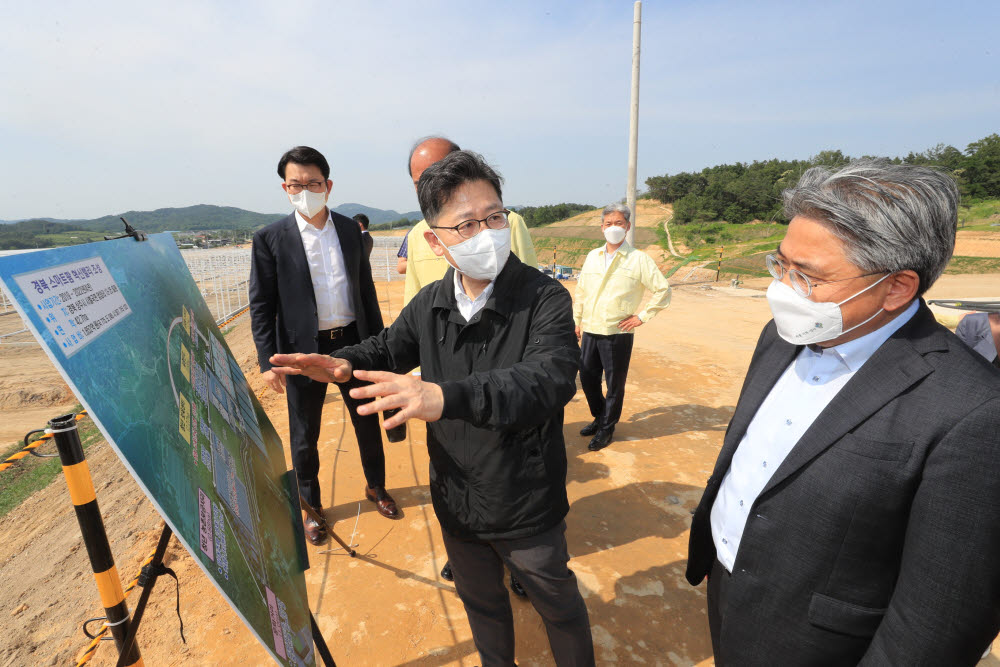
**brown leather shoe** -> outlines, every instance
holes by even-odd
[[[327,525],[325,520],[321,523],[314,520],[311,516],[307,516],[304,522],[304,528],[306,537],[312,544],[317,546],[326,542],[328,535]],[[317,507],[317,512],[321,515],[322,509]]]
[[[401,514],[394,500],[383,487],[368,487],[366,484],[365,491],[365,495],[367,499],[375,503],[378,513],[387,518],[394,519],[400,518]]]

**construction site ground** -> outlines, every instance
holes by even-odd
[[[581,391],[566,407],[564,430],[569,464],[567,487],[571,503],[567,535],[572,562],[590,613],[598,664],[712,665],[703,586],[690,587],[683,578],[690,518],[715,460],[759,332],[770,316],[763,290],[769,281],[757,278],[734,290],[728,283],[675,284],[672,306],[637,331],[623,417],[610,447],[591,453],[578,430],[591,420]],[[451,585],[438,576],[446,558],[429,497],[424,425],[410,422],[407,441],[386,445],[388,487],[405,514],[399,521],[385,520],[363,496],[363,481],[355,438],[338,392],[328,394],[320,443],[326,515],[338,535],[355,540],[359,556],[351,559],[331,544],[308,548],[311,567],[305,574],[312,610],[338,664],[428,667],[479,664],[463,608]],[[72,664],[87,641],[79,629],[84,619],[103,613],[65,484],[59,477],[0,520],[0,613],[5,631],[0,638],[0,667]],[[173,579],[161,579],[152,594],[137,640],[147,665],[268,665],[270,658],[189,555],[174,541],[165,561],[178,575],[186,645],[180,640]],[[97,495],[123,582],[130,580],[160,533],[160,519],[107,443],[100,442],[87,450]],[[8,444],[72,407],[74,399],[38,346],[0,346],[0,444]],[[242,316],[226,339],[280,435],[288,436],[285,398],[266,390],[257,373],[248,316]],[[518,664],[547,666],[552,662],[543,626],[529,601],[514,598]],[[930,293],[931,298],[996,297],[1000,292],[1000,275],[945,275]],[[399,311],[402,282],[376,284],[387,322]],[[105,642],[90,664],[113,665],[116,658],[113,642]],[[1000,664],[995,653],[983,664]]]

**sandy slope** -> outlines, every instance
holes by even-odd
[[[672,213],[672,205],[649,199],[639,199],[637,202],[636,227],[654,227],[662,224]],[[586,212],[546,226],[546,228],[575,227],[595,225],[599,226],[601,218],[601,208],[593,211]]]

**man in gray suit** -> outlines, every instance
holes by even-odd
[[[1000,312],[981,312],[967,314],[960,322],[955,333],[959,338],[996,367],[1000,369]]]
[[[708,612],[714,652],[719,665],[975,665],[1000,625],[1000,376],[935,320],[921,297],[946,267],[954,246],[959,195],[953,179],[932,169],[861,160],[833,173],[823,168],[809,169],[783,197],[790,227],[777,252],[766,260],[775,279],[767,292],[774,319],[763,329],[719,456],[691,525],[687,579],[695,586],[708,577]]]

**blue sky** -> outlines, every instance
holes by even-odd
[[[86,218],[132,210],[208,203],[273,213],[290,209],[274,169],[283,150],[300,143],[315,146],[332,162],[333,203],[353,202],[405,211],[418,208],[405,168],[407,152],[416,137],[439,132],[486,156],[506,178],[505,203],[528,205],[568,201],[605,204],[625,194],[633,3],[627,2],[184,2],[2,3],[0,9],[0,220],[33,217]],[[1000,129],[1000,1],[932,2],[732,2],[647,0],[643,4],[639,179],[735,161],[805,157],[836,147],[849,154],[902,155],[944,142],[960,148]]]

